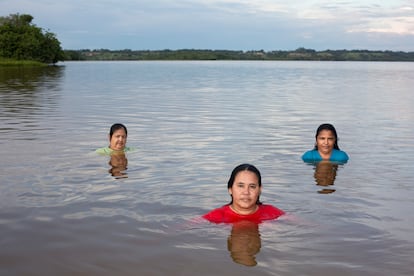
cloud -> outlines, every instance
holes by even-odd
[[[412,50],[414,30],[414,3],[409,0],[390,0],[385,3],[372,0],[345,0],[339,1],[317,0],[310,1],[296,0],[144,0],[137,1],[119,0],[61,0],[57,1],[45,0],[1,0],[0,7],[5,16],[9,13],[28,13],[34,15],[34,23],[56,33],[64,48],[70,49],[91,48],[124,49],[162,49],[199,48],[244,50],[259,49],[271,50],[280,49],[294,49],[301,47],[320,49],[350,48],[358,45],[366,49],[388,49],[390,42],[386,40],[392,36],[396,41],[393,49]]]
[[[347,2],[340,2],[333,4],[321,4],[310,9],[300,12],[301,18],[325,22],[327,24],[333,24],[341,28],[342,25],[344,31],[348,33],[370,33],[375,32],[393,34],[414,35],[414,8],[410,6],[401,6],[395,5],[386,6],[378,4],[364,4],[349,2]]]
[[[348,30],[348,32],[363,32],[372,33],[372,32],[393,34],[404,35],[414,35],[414,7],[403,6],[398,8],[396,7],[390,10],[385,10],[381,7],[377,9],[375,13],[365,16],[365,24],[357,26]]]

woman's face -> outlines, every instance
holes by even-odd
[[[229,188],[229,192],[232,196],[233,202],[231,206],[234,211],[239,214],[248,214],[252,213],[256,211],[256,203],[260,195],[261,191],[261,187],[259,186],[258,179],[257,175],[253,172],[245,170],[246,171],[241,171],[237,174],[233,183],[233,187]]]
[[[331,153],[333,148],[336,141],[335,137],[332,131],[330,130],[321,130],[316,138],[316,142],[317,146],[319,152],[326,155]]]
[[[125,131],[122,127],[121,129],[116,130],[110,138],[110,148],[113,150],[123,150],[126,144],[127,138],[127,136]]]

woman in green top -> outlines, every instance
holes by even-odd
[[[110,145],[107,147],[97,149],[96,152],[100,153],[101,154],[110,154],[120,152],[125,152],[131,150],[126,146],[127,138],[127,128],[122,124],[118,123],[111,125],[110,131],[108,136]]]

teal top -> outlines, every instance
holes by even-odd
[[[305,162],[318,162],[323,160],[321,156],[318,151],[319,150],[314,149],[306,152],[302,155],[302,160]],[[344,163],[346,163],[349,159],[348,155],[343,151],[335,149],[333,149],[330,157],[329,161]]]
[[[115,151],[107,146],[107,147],[99,148],[95,151],[99,154],[104,155],[111,155],[114,151],[115,153]],[[123,151],[124,152],[129,152],[134,150],[133,148],[129,147],[125,147]]]

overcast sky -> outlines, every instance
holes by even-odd
[[[317,50],[356,49],[404,51],[414,51],[414,0],[229,0],[4,0],[0,0],[1,17],[11,14],[31,14],[34,18],[33,23],[38,26],[56,34],[64,49],[121,49],[144,50],[180,49],[271,50],[294,50],[300,47]]]

